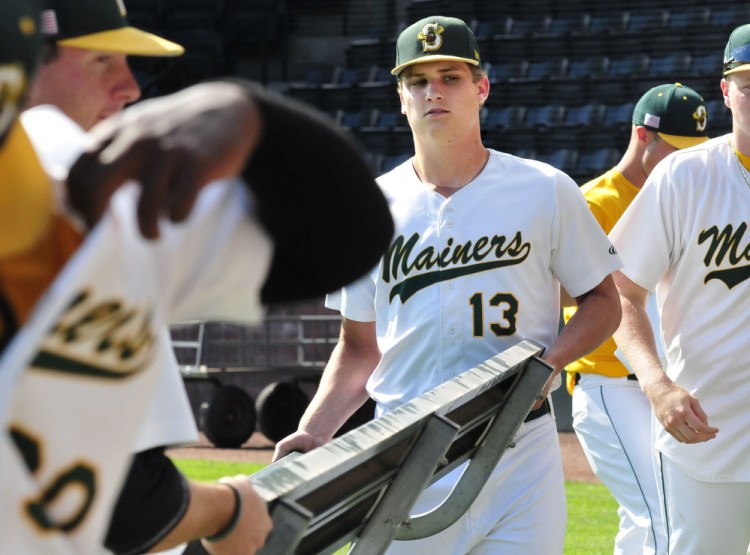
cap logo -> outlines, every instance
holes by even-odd
[[[28,16],[24,16],[19,19],[19,29],[23,36],[32,36],[36,31],[36,25],[34,19]]]
[[[660,117],[652,114],[646,113],[644,119],[644,125],[658,129],[660,122]]]
[[[692,116],[695,121],[696,119],[696,131],[700,132],[704,132],[706,128],[707,124],[707,108],[703,105],[699,105],[696,109]]]
[[[442,39],[441,34],[446,30],[439,23],[427,23],[422,29],[418,35],[417,38],[422,41],[423,49],[424,52],[435,51],[439,50],[442,45]]]

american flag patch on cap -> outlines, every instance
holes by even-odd
[[[41,28],[42,34],[47,35],[58,35],[59,31],[55,10],[52,9],[42,10],[41,17]]]
[[[647,113],[644,118],[644,125],[656,128],[658,129],[659,127],[660,121],[660,117],[652,114]]]

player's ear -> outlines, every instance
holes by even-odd
[[[722,93],[724,103],[727,107],[731,109],[729,101],[729,89],[730,85],[726,77],[721,79],[720,85]]]
[[[648,143],[650,138],[647,128],[644,126],[637,125],[635,128],[637,137],[639,141],[644,143]]]
[[[478,82],[477,92],[479,104],[483,105],[486,101],[489,95],[490,85],[489,80],[487,76],[483,76]]]

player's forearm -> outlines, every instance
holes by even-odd
[[[547,350],[543,358],[559,371],[568,364],[586,355],[596,348],[614,332],[619,324],[621,315],[620,302],[611,276],[607,276],[602,282],[589,292],[578,298],[578,310],[563,329],[554,345]]]
[[[620,287],[620,297],[623,314],[620,326],[614,334],[614,338],[617,345],[638,377],[641,387],[648,396],[650,391],[660,388],[668,379],[661,365],[652,327],[646,309],[647,291],[634,289],[635,285],[631,282],[623,286],[623,276],[618,276],[617,282]]]
[[[371,353],[363,353],[339,343],[332,353],[331,358],[323,373],[320,384],[316,393],[300,421],[299,430],[304,431],[324,441],[330,440],[336,432],[346,421],[368,398],[366,384],[379,359],[379,354]]]
[[[175,547],[184,543],[204,539],[204,549],[213,554],[224,554],[235,553],[252,554],[262,546],[272,526],[265,502],[253,489],[248,476],[235,476],[222,479],[223,484],[190,482],[190,502],[188,509],[179,522],[150,552],[158,552]]]

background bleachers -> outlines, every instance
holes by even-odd
[[[717,135],[729,131],[732,116],[722,103],[719,85],[723,48],[731,29],[750,20],[750,3],[734,1],[663,0],[657,4],[643,0],[518,0],[490,2],[479,0],[126,0],[132,23],[185,44],[188,53],[182,58],[167,60],[134,58],[131,62],[144,89],[144,97],[161,95],[205,79],[235,75],[255,80],[323,110],[360,140],[376,173],[386,171],[412,154],[411,136],[399,106],[394,79],[389,72],[393,62],[396,36],[406,25],[419,18],[437,13],[461,17],[475,30],[491,84],[491,95],[481,114],[486,145],[505,151],[538,158],[562,167],[580,184],[611,166],[627,146],[633,102],[652,85],[678,81],[697,89],[708,102],[710,134]]]

